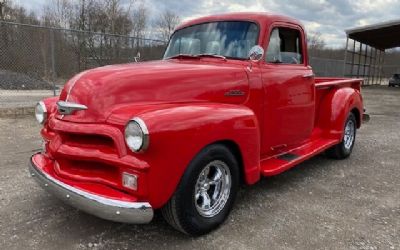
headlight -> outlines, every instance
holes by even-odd
[[[35,116],[37,120],[40,124],[44,124],[47,118],[47,110],[45,104],[41,101],[36,105],[35,110]]]
[[[144,121],[137,117],[128,122],[126,126],[125,131],[125,139],[126,143],[131,150],[135,152],[142,152],[148,148],[149,142],[149,133],[145,124]]]

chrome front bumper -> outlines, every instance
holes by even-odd
[[[153,210],[150,204],[146,202],[129,202],[105,198],[76,188],[66,184],[54,178],[41,170],[30,160],[29,165],[29,170],[33,178],[46,190],[66,203],[81,210],[107,220],[125,223],[140,224],[149,223],[153,217]]]

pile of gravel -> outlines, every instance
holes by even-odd
[[[6,70],[0,70],[0,89],[11,90],[48,90],[53,88],[52,84],[49,83],[45,81],[38,79],[36,79],[25,74],[19,73],[14,72]]]

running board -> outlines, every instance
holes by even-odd
[[[322,152],[340,142],[336,140],[328,139],[317,139],[301,146],[287,153],[277,156],[265,159],[261,161],[261,174],[264,176],[271,176],[276,175],[285,171],[306,160]]]
[[[281,155],[277,157],[278,159],[286,161],[291,161],[295,160],[300,157],[299,155],[292,153],[288,153]]]

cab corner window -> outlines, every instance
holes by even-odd
[[[275,28],[271,33],[270,40],[268,46],[266,57],[266,61],[269,63],[286,64],[303,64],[303,56],[301,35],[300,31],[296,29],[286,28]]]

